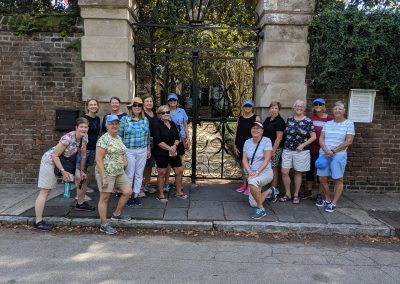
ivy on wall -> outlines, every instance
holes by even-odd
[[[400,102],[400,11],[383,9],[366,11],[353,8],[349,9],[338,9],[326,10],[315,16],[310,27],[309,40],[311,49],[310,60],[310,69],[312,77],[312,84],[315,89],[322,91],[327,90],[360,88],[377,89],[381,91],[390,99]]]

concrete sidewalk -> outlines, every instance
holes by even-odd
[[[254,213],[254,209],[248,206],[247,197],[233,190],[238,187],[237,183],[231,183],[219,184],[206,181],[195,187],[185,185],[185,191],[190,197],[186,200],[176,199],[171,192],[167,205],[156,200],[154,194],[141,199],[143,206],[132,208],[128,207],[124,208],[124,214],[133,218],[131,222],[114,225],[139,228],[213,230],[234,231],[285,232],[356,235],[387,236],[400,235],[400,193],[373,194],[369,193],[345,193],[338,205],[338,209],[333,213],[327,213],[314,205],[314,200],[303,200],[300,204],[296,205],[289,202],[283,203],[277,202],[269,206],[267,216],[257,221],[251,220],[250,216]],[[34,212],[34,203],[37,193],[36,185],[0,185],[0,223],[6,223],[27,224],[33,222]],[[54,224],[65,225],[97,226],[99,223],[98,212],[80,212],[72,210],[76,200],[63,198],[62,184],[52,192],[46,206],[44,215],[47,221]],[[117,205],[117,198],[113,195],[109,207],[109,215]],[[90,203],[97,207],[99,193],[88,193],[93,199]]]

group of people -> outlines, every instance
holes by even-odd
[[[295,204],[299,204],[301,199],[312,197],[312,190],[316,168],[319,185],[319,192],[316,199],[316,206],[323,207],[326,212],[334,212],[343,191],[343,178],[347,161],[347,148],[352,144],[355,133],[354,123],[345,118],[345,107],[342,101],[335,102],[333,109],[333,115],[327,115],[325,100],[317,97],[313,102],[312,114],[308,117],[306,113],[306,103],[302,100],[296,100],[293,106],[293,115],[288,118],[286,122],[280,115],[281,103],[272,101],[269,107],[270,116],[261,122],[260,117],[254,113],[254,103],[250,100],[244,101],[242,105],[242,113],[237,122],[234,151],[242,167],[243,185],[235,191],[249,196],[250,205],[257,208],[252,218],[259,219],[267,215],[263,204],[267,199],[272,202],[276,202],[279,191],[277,187],[279,170],[280,166],[285,193],[279,199],[280,203],[291,201]],[[328,176],[334,180],[334,195],[332,200],[329,189]],[[300,196],[303,173],[306,173],[306,187]],[[294,190],[292,196],[290,171],[293,167],[294,173]],[[270,184],[268,188],[264,187]]]
[[[77,189],[77,201],[74,210],[83,211],[94,211],[95,207],[91,206],[85,199],[88,186],[87,172],[89,167],[95,166],[95,175],[100,195],[98,210],[101,222],[100,231],[109,234],[116,234],[116,229],[111,226],[107,218],[107,211],[111,193],[116,192],[119,198],[117,206],[110,219],[121,222],[131,219],[121,214],[125,206],[140,206],[141,202],[138,198],[146,196],[145,190],[149,193],[158,193],[156,198],[161,202],[169,202],[164,192],[168,192],[172,187],[169,183],[169,175],[172,167],[175,174],[175,197],[179,199],[186,199],[187,195],[183,192],[182,180],[183,176],[182,157],[189,146],[188,117],[183,109],[178,106],[178,96],[172,92],[168,97],[168,104],[160,106],[155,113],[153,110],[154,104],[153,98],[148,95],[143,98],[135,97],[127,107],[129,113],[121,112],[120,107],[120,98],[112,97],[110,101],[111,112],[104,117],[101,125],[98,115],[99,104],[96,98],[87,99],[85,106],[85,114],[76,121],[75,130],[63,135],[58,144],[47,151],[42,158],[39,172],[38,185],[40,191],[35,203],[35,209],[36,219],[33,225],[35,229],[42,231],[50,231],[53,227],[43,220],[43,213],[46,201],[50,191],[56,187],[58,178],[56,172],[58,171],[63,181],[68,182],[74,181]],[[150,180],[152,169],[157,164],[157,189],[150,186]]]
[[[41,161],[38,181],[39,193],[35,203],[36,220],[32,226],[37,230],[48,231],[53,227],[43,220],[43,212],[49,192],[56,187],[58,176],[65,182],[75,182],[77,193],[77,200],[74,210],[83,211],[95,211],[94,207],[87,202],[88,178],[88,168],[95,166],[95,175],[100,195],[98,210],[101,222],[100,231],[109,234],[116,234],[116,229],[111,226],[107,218],[107,210],[111,194],[115,192],[119,198],[116,209],[111,215],[111,220],[123,222],[131,219],[121,214],[125,206],[141,206],[139,198],[146,196],[145,192],[157,194],[156,198],[161,202],[168,202],[166,194],[173,187],[169,182],[171,167],[175,174],[175,197],[181,199],[189,197],[183,192],[182,181],[183,175],[182,158],[189,145],[188,117],[184,109],[179,107],[177,94],[171,93],[168,97],[168,103],[159,107],[155,113],[153,112],[154,102],[152,97],[148,95],[143,98],[135,97],[127,107],[128,113],[120,111],[120,98],[112,97],[110,101],[111,112],[105,116],[101,125],[98,115],[99,104],[96,98],[87,99],[85,106],[85,114],[76,121],[75,130],[63,135],[57,145],[44,153]],[[317,199],[316,205],[325,207],[325,211],[333,213],[343,190],[343,176],[347,160],[346,150],[353,140],[354,134],[354,124],[345,118],[345,108],[342,102],[335,102],[332,116],[326,114],[325,102],[321,97],[313,100],[313,113],[309,118],[305,114],[306,105],[304,101],[297,99],[293,106],[293,115],[285,121],[280,115],[281,104],[273,101],[269,107],[270,116],[262,123],[259,116],[254,113],[254,103],[250,99],[242,103],[242,115],[238,119],[234,151],[243,168],[243,184],[237,191],[249,196],[250,204],[257,209],[252,219],[259,219],[267,214],[263,205],[266,199],[277,201],[278,168],[281,167],[282,178],[286,193],[278,200],[285,202],[290,200],[297,205],[300,201],[299,193],[302,181],[302,173],[307,172],[307,189],[301,197],[306,198],[311,196],[316,165],[322,198]],[[150,186],[151,169],[157,165],[157,189]],[[328,179],[329,175],[335,182],[334,198],[330,197]],[[294,192],[292,197],[290,172],[290,168],[294,168]],[[267,184],[272,185],[264,190]]]

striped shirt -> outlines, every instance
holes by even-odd
[[[136,148],[140,148],[147,147],[150,143],[150,131],[148,119],[144,117],[138,120],[134,120],[129,114],[121,119],[120,123],[120,127],[117,134],[121,137],[124,144],[128,149]]]
[[[355,129],[354,124],[351,120],[346,120],[342,122],[336,122],[334,120],[330,121],[327,121],[322,130],[325,136],[325,145],[327,149],[333,149],[341,144],[345,141],[347,135],[349,134],[354,136],[355,134]],[[347,151],[347,149],[346,149],[339,152],[337,153],[343,153]]]

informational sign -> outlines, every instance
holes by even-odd
[[[354,122],[370,123],[373,121],[374,107],[375,99],[377,90],[359,89],[351,89],[350,92],[350,96],[348,112],[348,119]]]

